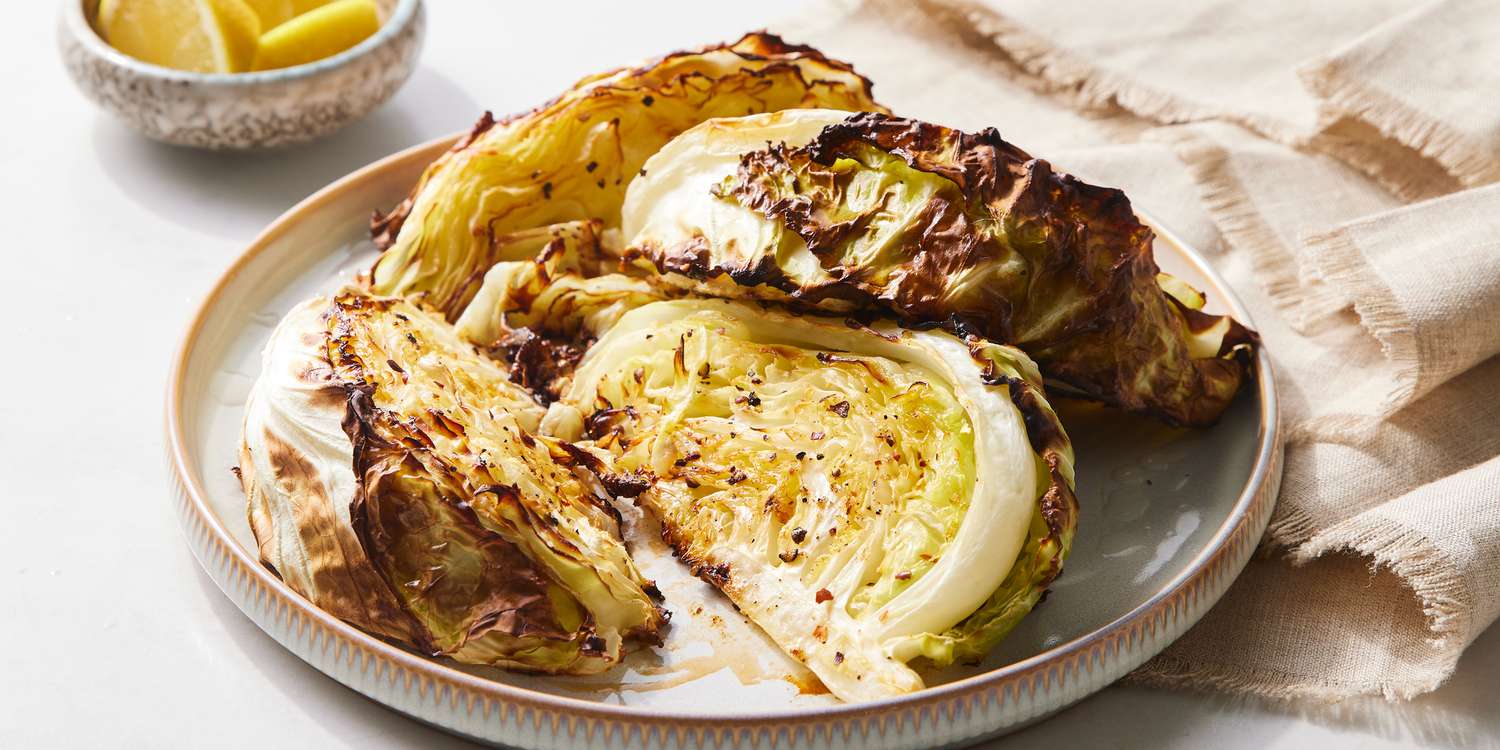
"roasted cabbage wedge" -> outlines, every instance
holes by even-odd
[[[1136,219],[1123,192],[1082,183],[1002,140],[993,128],[974,134],[877,113],[801,110],[708,121],[679,136],[649,159],[640,178],[631,183],[622,211],[627,260],[699,293],[774,300],[813,310],[843,313],[885,312],[912,326],[939,325],[1023,348],[1050,379],[1086,396],[1183,426],[1214,423],[1244,382],[1256,335],[1230,318],[1201,313],[1202,294],[1159,272],[1152,255],[1153,232]]]
[[[609,321],[544,419],[542,429],[606,457],[611,471],[639,479],[638,501],[660,520],[668,543],[696,574],[717,586],[785,651],[808,666],[834,694],[846,700],[870,699],[918,690],[924,682],[907,663],[917,658],[937,665],[980,659],[1031,609],[1060,570],[1074,534],[1077,514],[1070,443],[1043,396],[1036,367],[1021,351],[939,331],[905,331],[890,323],[856,324],[726,300],[683,299],[644,303]]]
[[[618,519],[589,463],[597,459],[536,431],[544,410],[526,390],[510,382],[506,370],[457,337],[449,323],[407,302],[346,290],[332,299],[316,298],[296,308],[279,325],[265,348],[262,373],[248,400],[239,467],[262,560],[296,590],[324,610],[370,632],[432,655],[447,655],[459,661],[554,673],[594,673],[618,663],[625,637],[655,638],[666,616],[653,600],[654,586],[640,575],[621,540]]]
[[[428,167],[409,198],[388,215],[377,217],[372,228],[378,245],[390,245],[372,270],[375,292],[417,298],[455,320],[479,288],[483,274],[496,262],[531,259],[510,237],[554,224],[596,219],[605,231],[617,229],[624,192],[649,157],[679,133],[709,118],[806,107],[855,111],[882,109],[871,99],[869,82],[843,63],[829,59],[811,48],[788,44],[771,34],[751,33],[733,44],[669,55],[646,65],[588,77],[542,108],[497,122],[487,115],[452,150]]]

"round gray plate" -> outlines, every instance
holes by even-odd
[[[905,748],[971,742],[1055,711],[1110,683],[1161,650],[1202,615],[1243,568],[1268,520],[1280,477],[1280,440],[1269,360],[1261,354],[1258,379],[1211,430],[1178,430],[1075,401],[1056,404],[1076,447],[1081,518],[1073,551],[1051,593],[983,664],[927,674],[930,689],[899,698],[851,706],[806,688],[812,681],[718,595],[684,572],[640,524],[631,524],[630,541],[647,574],[661,582],[675,616],[666,645],[633,655],[624,668],[601,678],[545,678],[470,667],[419,657],[356,630],[314,608],[258,563],[241,492],[233,475],[243,400],[257,374],[260,351],[273,325],[295,303],[347,281],[374,256],[364,232],[371,209],[393,206],[449,140],[445,139],[391,157],[347,177],[292,209],[263,233],[209,295],[187,334],[170,382],[167,409],[168,450],[184,529],[200,562],[230,598],[276,640],[338,681],[396,709],[459,734],[522,747],[798,747]],[[1159,265],[1209,293],[1210,311],[1228,311],[1249,325],[1245,311],[1201,259],[1159,228]]]

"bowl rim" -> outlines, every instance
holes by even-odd
[[[1129,647],[1149,647],[1141,664],[1167,646],[1175,637],[1146,638],[1146,623],[1205,595],[1221,597],[1248,561],[1265,528],[1278,495],[1284,437],[1271,359],[1264,346],[1257,353],[1253,383],[1259,411],[1257,445],[1251,471],[1231,510],[1202,549],[1179,573],[1126,613],[1090,631],[1020,660],[971,676],[903,695],[869,701],[749,713],[703,712],[602,703],[498,682],[408,651],[355,628],[312,604],[275,575],[230,533],[207,499],[208,494],[194,466],[184,415],[186,374],[207,322],[230,285],[261,254],[303,217],[389,170],[429,164],[465,135],[460,133],[434,139],[380,159],[338,179],[286,211],[260,232],[214,283],[196,309],[173,358],[166,386],[164,418],[169,469],[181,497],[183,514],[192,513],[207,533],[204,546],[217,545],[216,564],[233,562],[237,575],[251,577],[289,607],[366,653],[435,682],[430,690],[451,689],[507,705],[594,720],[724,729],[796,726],[936,710],[943,702],[1017,686],[1055,663],[1100,656],[1100,649],[1112,649],[1117,659]],[[1248,326],[1254,326],[1247,308],[1197,250],[1138,208],[1137,216],[1194,267],[1227,311]]]
[[[421,14],[423,0],[397,0],[390,15],[376,32],[355,45],[334,55],[307,63],[278,69],[233,73],[205,73],[179,70],[143,61],[119,51],[106,42],[89,21],[84,10],[85,0],[66,0],[62,10],[65,27],[77,43],[93,56],[104,60],[114,67],[127,69],[136,75],[167,82],[210,85],[226,87],[249,86],[309,78],[345,66],[387,44],[406,31]]]

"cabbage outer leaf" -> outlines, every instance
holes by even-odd
[[[1123,192],[1085,184],[1004,142],[993,129],[974,134],[877,113],[801,110],[709,121],[684,133],[653,156],[626,196],[622,216],[627,259],[679,286],[712,295],[773,300],[822,312],[882,310],[909,325],[939,325],[1021,347],[1039,363],[1050,380],[1108,403],[1177,424],[1206,425],[1216,420],[1244,382],[1256,335],[1230,318],[1201,313],[1202,295],[1176,279],[1159,274],[1151,253],[1153,233],[1136,219]]]
[[[751,33],[734,44],[669,55],[644,66],[588,77],[553,101],[533,111],[497,122],[486,115],[468,136],[426,170],[407,202],[374,223],[377,244],[390,244],[373,269],[373,288],[377,293],[417,298],[454,320],[478,290],[483,273],[498,261],[530,259],[531,254],[506,240],[517,233],[575,221],[597,219],[605,232],[618,228],[620,208],[626,189],[647,159],[674,136],[708,118],[811,106],[854,111],[882,109],[871,99],[869,82],[843,63],[826,58],[811,48],[788,44],[772,34]]]
[[[345,621],[432,655],[536,671],[576,673],[599,672],[618,662],[625,636],[653,637],[665,618],[621,543],[617,518],[603,500],[604,491],[571,446],[534,434],[544,410],[500,368],[457,337],[446,322],[408,303],[347,290],[332,300],[317,298],[294,309],[273,334],[247,409],[241,452],[241,470],[254,531],[264,560],[297,591]]]

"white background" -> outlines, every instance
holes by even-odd
[[[0,431],[0,748],[66,747],[449,748],[467,744],[403,718],[338,685],[282,650],[221,595],[191,557],[172,516],[161,448],[162,394],[170,355],[198,299],[259,229],[308,193],[369,161],[431,137],[467,128],[482,108],[513,112],[545,100],[582,75],[668,50],[728,38],[775,21],[796,7],[787,0],[679,4],[430,0],[429,35],[422,65],[400,95],[368,119],[314,146],[258,156],[213,155],[150,144],[91,108],[66,80],[55,51],[55,3],[26,0],[5,3],[0,37]],[[1116,687],[994,747],[1466,747],[1500,747],[1500,630],[1493,629],[1470,650],[1449,685],[1406,706],[1365,700],[1333,706],[1267,704],[1239,699]]]

